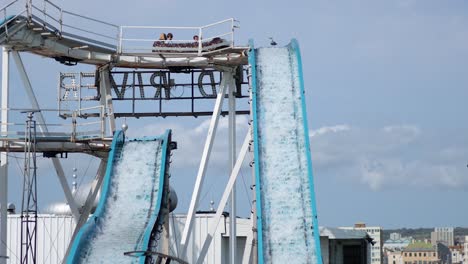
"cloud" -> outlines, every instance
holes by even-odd
[[[336,125],[334,126],[325,126],[320,128],[316,130],[312,130],[310,131],[310,135],[311,137],[323,135],[329,133],[335,133],[345,131],[347,131],[351,129],[348,125]]]
[[[312,157],[316,177],[323,177],[329,175],[343,181],[347,181],[364,186],[373,191],[403,188],[437,188],[460,189],[468,188],[468,180],[465,176],[467,151],[455,144],[442,146],[433,143],[434,139],[426,136],[418,125],[401,124],[384,126],[379,128],[362,128],[345,124],[326,126],[310,131]],[[210,120],[206,119],[197,124],[190,125],[179,123],[166,124],[173,129],[173,137],[178,143],[179,148],[174,155],[174,167],[179,170],[192,171],[195,176],[200,161]],[[228,118],[222,118],[219,123],[218,130],[210,161],[211,174],[226,174],[227,170],[228,126]],[[153,134],[161,134],[164,130],[161,126],[153,125],[148,125],[136,131],[130,131],[130,136],[135,136]],[[237,140],[238,150],[248,128],[248,117],[238,117],[236,121],[238,126]]]
[[[331,175],[341,180],[361,184],[374,191],[386,189],[405,188],[434,188],[457,189],[468,189],[468,180],[466,168],[466,159],[468,151],[453,143],[448,140],[444,141],[445,146],[440,146],[437,139],[425,135],[419,126],[411,125],[393,125],[380,128],[368,129],[339,125],[339,126],[324,127],[310,132],[312,153],[316,177],[323,175]]]

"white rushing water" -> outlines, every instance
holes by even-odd
[[[263,247],[265,263],[317,263],[312,223],[312,212],[311,195],[308,174],[305,140],[297,58],[288,48],[259,48],[257,52],[257,110],[260,164],[263,236]]]
[[[91,237],[81,254],[81,263],[138,263],[138,259],[122,255],[126,251],[141,250],[140,245],[150,217],[157,201],[162,150],[161,141],[156,141],[131,141],[124,144],[121,157],[114,166],[109,192],[103,216],[97,223],[97,230]]]

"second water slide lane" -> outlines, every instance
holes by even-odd
[[[146,256],[124,256],[125,252],[150,250],[150,246],[154,246],[154,235],[159,229],[165,216],[168,192],[167,177],[167,166],[168,167],[170,131],[159,137],[147,137],[125,141],[123,132],[117,131],[114,137],[98,206],[95,212],[81,229],[74,240],[67,260],[68,264],[83,263],[145,263]]]
[[[254,50],[252,40],[249,61],[252,68],[253,112],[256,182],[258,224],[258,255],[259,263],[322,263],[313,181],[307,121],[299,46],[296,40],[292,40],[288,46],[284,47],[258,48]]]

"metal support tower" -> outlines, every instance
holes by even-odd
[[[24,169],[23,192],[21,215],[21,264],[36,263],[37,235],[37,183],[36,174],[37,170],[36,157],[36,122],[33,118],[33,112],[28,112],[28,118],[26,122],[24,153]]]
[[[70,188],[66,179],[64,170],[59,159],[54,157],[55,158],[51,158],[54,167],[62,188],[64,192],[67,202],[76,221],[79,221],[80,213],[78,207],[72,194]],[[20,55],[17,51],[12,51],[12,56],[16,65],[25,90],[27,96],[31,105],[32,109],[40,109],[40,107],[32,87],[30,80],[28,76]],[[44,117],[42,112],[37,112],[37,118],[39,122],[38,124],[39,130],[44,135],[48,133],[48,128]]]

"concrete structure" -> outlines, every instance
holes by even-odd
[[[373,243],[370,249],[370,263],[373,264],[382,264],[383,262],[383,236],[382,227],[374,226],[369,226],[369,227],[364,223],[357,223],[352,227],[340,227],[341,229],[354,230],[359,230],[366,231],[368,235],[372,238],[373,242],[371,243]]]
[[[350,230],[339,228],[320,227],[320,238],[323,264],[335,264],[358,263],[367,264],[365,263],[370,263],[370,251],[372,239],[370,237],[364,230]]]
[[[431,231],[431,243],[434,247],[438,243],[442,243],[446,245],[447,246],[453,246],[454,244],[454,228],[452,227],[436,227],[432,233]]]
[[[403,263],[426,263],[428,264],[439,263],[440,259],[439,259],[437,251],[435,247],[428,243],[420,242],[415,242],[407,246],[402,252],[402,259]]]

